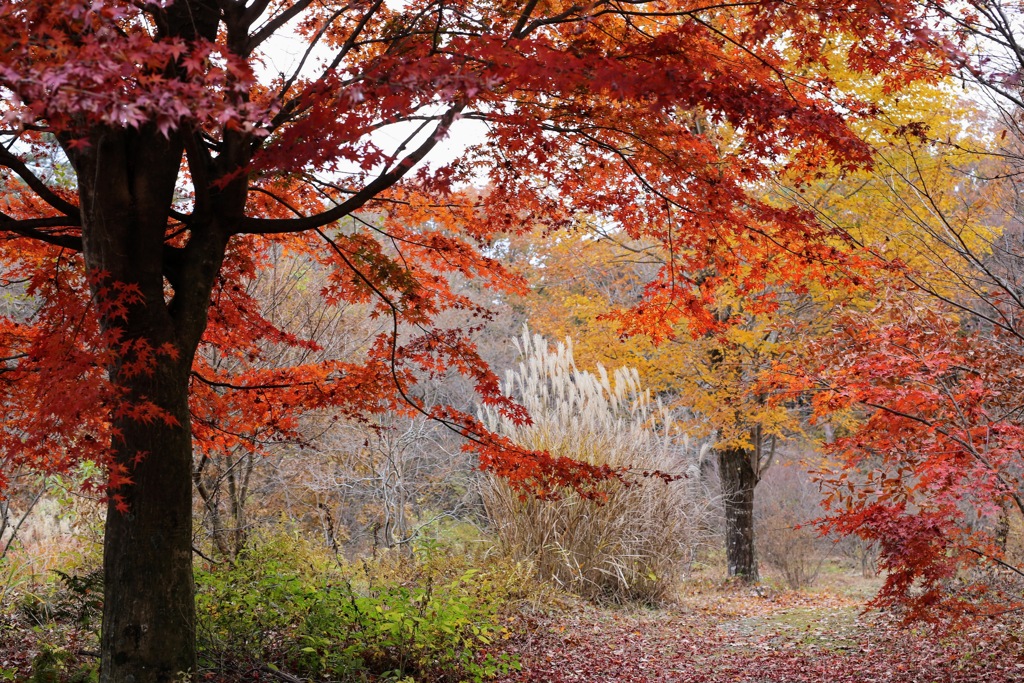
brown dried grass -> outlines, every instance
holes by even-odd
[[[532,563],[540,577],[587,598],[607,602],[658,602],[666,597],[689,566],[698,547],[707,537],[709,505],[697,482],[697,454],[686,437],[675,432],[669,414],[641,388],[636,370],[621,368],[610,374],[600,365],[595,374],[577,369],[569,342],[550,347],[542,338],[525,331],[517,343],[524,360],[509,373],[503,389],[526,405],[534,423],[518,426],[490,411],[483,414],[488,425],[526,448],[548,450],[552,455],[625,469],[635,474],[630,485],[613,482],[606,485],[607,500],[600,504],[564,489],[555,500],[523,496],[496,477],[487,478],[481,489],[489,520],[501,547],[514,558]],[[640,474],[656,470],[682,476],[670,482]]]

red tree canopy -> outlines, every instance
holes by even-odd
[[[734,6],[681,0],[588,3],[439,0],[322,2],[298,0],[12,1],[0,5],[0,184],[0,277],[10,296],[0,309],[0,454],[7,461],[60,471],[85,458],[104,460],[112,415],[173,424],[176,418],[138,395],[126,403],[105,376],[149,372],[164,359],[190,359],[197,341],[184,332],[155,340],[134,333],[130,313],[140,308],[203,334],[192,366],[191,409],[195,442],[203,453],[295,435],[297,409],[330,408],[355,417],[410,405],[451,422],[478,442],[483,465],[522,483],[564,483],[601,473],[536,455],[516,457],[468,416],[418,400],[415,385],[433,374],[456,371],[472,377],[484,401],[525,420],[525,414],[503,397],[465,329],[438,329],[437,315],[455,308],[485,322],[488,312],[452,288],[451,277],[473,278],[501,292],[524,286],[492,257],[495,237],[536,227],[563,228],[584,217],[666,245],[672,257],[646,289],[644,303],[618,317],[624,330],[663,338],[682,317],[710,326],[714,282],[732,278],[753,301],[772,306],[763,284],[782,275],[796,284],[829,277],[840,256],[835,236],[804,213],[758,200],[757,183],[786,170],[811,178],[823,164],[851,167],[870,163],[867,149],[846,127],[851,118],[871,114],[871,104],[839,90],[830,79],[825,47],[840,44],[846,64],[896,86],[929,73],[924,28],[914,3],[861,0],[758,1]],[[283,254],[308,261],[324,272],[323,306],[358,306],[381,325],[354,358],[318,358],[308,331],[282,329],[245,286],[270,258]],[[446,164],[424,164],[462,119],[486,123],[486,138]],[[127,193],[133,233],[110,242],[99,226],[99,198]],[[159,168],[154,200],[132,170]],[[211,268],[217,271],[210,288],[195,285]],[[209,327],[185,325],[208,314]],[[310,353],[270,354],[283,346]]]

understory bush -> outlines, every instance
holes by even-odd
[[[208,566],[196,572],[200,668],[221,673],[279,668],[304,677],[362,681],[367,673],[384,680],[451,681],[480,681],[507,671],[516,664],[506,656],[496,657],[486,652],[490,643],[506,635],[499,623],[501,610],[514,596],[527,570],[513,565],[494,564],[483,570],[463,554],[437,547],[418,548],[415,552],[386,551],[370,559],[342,565],[326,553],[297,537],[281,534],[255,541],[232,562]]]
[[[482,494],[490,522],[504,550],[511,556],[531,563],[542,577],[589,599],[614,602],[657,602],[672,590],[710,530],[708,498],[700,488],[696,455],[686,439],[674,434],[669,416],[640,387],[637,372],[622,367],[611,376],[599,365],[596,374],[576,369],[569,343],[550,348],[543,338],[525,332],[517,343],[524,358],[517,369],[510,371],[503,389],[529,409],[532,424],[517,424],[490,411],[482,415],[489,428],[504,434],[524,448],[546,450],[555,456],[628,470],[631,485],[615,481],[605,484],[603,505],[584,498],[569,488],[559,491],[557,496],[539,499],[512,489],[504,480],[489,478],[483,485]],[[670,482],[645,474],[656,470],[680,477]]]
[[[822,538],[810,522],[822,514],[820,503],[821,495],[807,471],[794,462],[771,468],[759,484],[755,525],[759,556],[770,566],[779,572],[791,588],[798,589],[812,585],[817,579],[824,560],[832,546],[831,541]]]
[[[98,679],[99,663],[97,656],[99,623],[102,607],[102,573],[92,558],[78,556],[70,553],[62,557],[64,570],[55,569],[31,583],[23,583],[10,593],[8,602],[0,604],[0,681],[15,681],[29,683],[92,683]]]

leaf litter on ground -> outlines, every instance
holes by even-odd
[[[829,593],[737,589],[700,592],[682,597],[677,604],[662,609],[602,608],[581,602],[518,616],[509,631],[516,633],[502,644],[505,652],[519,656],[521,669],[497,680],[501,683],[549,682],[638,683],[653,682],[728,683],[1013,683],[1024,680],[1024,634],[1020,622],[988,620],[963,630],[947,632],[931,627],[905,627],[894,614],[864,611],[863,603],[847,596]]]

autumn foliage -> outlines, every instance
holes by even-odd
[[[471,379],[484,403],[520,423],[528,420],[476,353],[471,334],[490,314],[450,285],[455,278],[478,280],[498,292],[520,291],[524,283],[493,257],[494,239],[533,228],[571,228],[582,215],[662,246],[667,259],[644,285],[639,303],[613,316],[623,332],[664,340],[684,321],[700,332],[722,326],[714,294],[726,282],[751,312],[775,310],[772,282],[829,283],[844,260],[843,236],[802,209],[764,199],[757,186],[783,173],[808,183],[825,164],[848,171],[871,163],[870,149],[848,125],[875,110],[870,100],[838,86],[830,71],[831,46],[840,45],[845,66],[892,89],[942,72],[939,42],[916,4],[824,0],[720,6],[682,0],[635,4],[535,2],[311,2],[179,0],[158,3],[13,0],[0,5],[1,260],[5,286],[15,288],[15,304],[0,315],[0,398],[7,412],[0,433],[0,458],[61,472],[86,459],[105,464],[109,500],[102,680],[166,680],[194,667],[190,513],[191,459],[297,437],[296,412],[327,409],[357,420],[385,410],[425,413],[464,435],[483,466],[524,489],[554,485],[585,487],[611,470],[522,450],[451,407],[431,405],[417,392],[423,381],[453,371]],[[355,307],[381,325],[351,358],[312,358],[318,344],[302,331],[282,329],[244,286],[275,254],[302,260],[324,270],[323,305]],[[464,121],[486,123],[486,137],[448,161],[430,158]],[[440,314],[456,311],[474,320],[458,328],[438,328]],[[280,68],[279,45],[298,43],[295,59]]]
[[[505,400],[461,333],[399,334],[400,326],[424,326],[440,311],[457,307],[487,315],[451,292],[444,277],[456,273],[514,291],[521,283],[472,243],[531,223],[560,228],[582,212],[670,245],[671,259],[646,286],[643,301],[619,320],[624,331],[664,338],[683,316],[711,327],[707,280],[738,279],[738,291],[755,295],[772,272],[799,280],[814,276],[836,253],[828,232],[800,212],[750,198],[747,186],[787,165],[811,173],[818,159],[850,167],[868,162],[867,148],[846,128],[845,119],[867,111],[871,105],[834,91],[839,106],[823,106],[831,85],[819,46],[823,36],[855,30],[846,58],[854,68],[881,74],[895,84],[914,76],[913,69],[887,70],[897,59],[912,66],[916,25],[909,14],[863,24],[825,3],[806,14],[765,2],[738,12],[670,5],[649,15],[575,8],[536,14],[496,4],[471,22],[441,8],[436,17],[374,3],[333,10],[304,3],[287,8],[266,3],[215,10],[199,3],[204,22],[182,24],[174,2],[165,10],[117,3],[5,4],[3,82],[12,97],[3,115],[19,145],[4,151],[7,204],[3,226],[20,247],[5,252],[10,281],[46,280],[46,289],[30,284],[26,293],[46,303],[30,322],[7,318],[10,406],[34,394],[26,385],[52,388],[82,382],[89,371],[61,362],[57,378],[31,366],[63,355],[39,348],[72,318],[82,322],[69,328],[96,338],[94,300],[109,334],[120,335],[113,289],[84,286],[83,270],[148,303],[154,296],[103,263],[89,264],[88,228],[75,198],[89,189],[56,182],[40,164],[60,144],[75,170],[102,145],[98,131],[117,128],[146,146],[152,134],[185,152],[178,192],[151,216],[161,225],[168,303],[188,297],[183,262],[192,257],[199,223],[230,194],[244,193],[244,203],[217,220],[221,233],[267,235],[228,243],[208,295],[215,303],[191,373],[193,429],[200,452],[211,453],[250,439],[253,424],[268,438],[292,435],[294,416],[273,411],[273,405],[332,406],[355,415],[417,403],[408,393],[416,377],[452,368],[474,377],[486,402]],[[325,304],[355,303],[392,324],[358,362],[333,361],[292,368],[224,371],[208,366],[205,352],[254,361],[265,343],[310,348],[300,335],[277,329],[240,287],[275,249],[316,261],[331,272]],[[76,390],[80,401],[47,399],[49,424],[34,408],[13,411],[5,452],[43,464],[70,463],[53,447],[47,457],[14,445],[24,437],[75,441],[71,460],[101,455],[81,443],[105,443],[108,402]],[[292,19],[297,33],[333,52],[288,75],[261,82],[272,34]],[[442,168],[414,167],[461,117],[488,121],[488,140]],[[395,122],[421,120],[430,134],[389,152],[368,132]],[[191,357],[191,349],[133,338],[116,362],[142,362],[156,350]],[[484,458],[515,478],[543,477],[554,472],[539,454],[509,470],[498,450]],[[366,206],[373,201],[373,215],[327,233],[317,229]],[[442,412],[437,417],[452,420],[490,448],[477,424]],[[457,189],[482,174],[491,185],[483,194]],[[702,131],[704,121],[733,130],[729,140]],[[111,349],[114,343],[81,339],[75,349]],[[806,72],[798,83],[784,76],[797,66]],[[348,179],[340,185],[328,175],[344,168]],[[106,361],[82,359],[89,367],[102,368]]]
[[[909,606],[911,617],[997,613],[1018,607],[1020,564],[1006,548],[1011,521],[1020,515],[1021,472],[1018,449],[1022,435],[1013,400],[1018,382],[1016,354],[999,339],[965,329],[955,315],[906,292],[865,311],[850,311],[838,322],[841,332],[818,345],[828,364],[812,371],[816,411],[826,415],[852,409],[863,417],[828,448],[832,457],[820,474],[826,485],[824,530],[857,535],[879,542],[886,583],[877,602]]]

